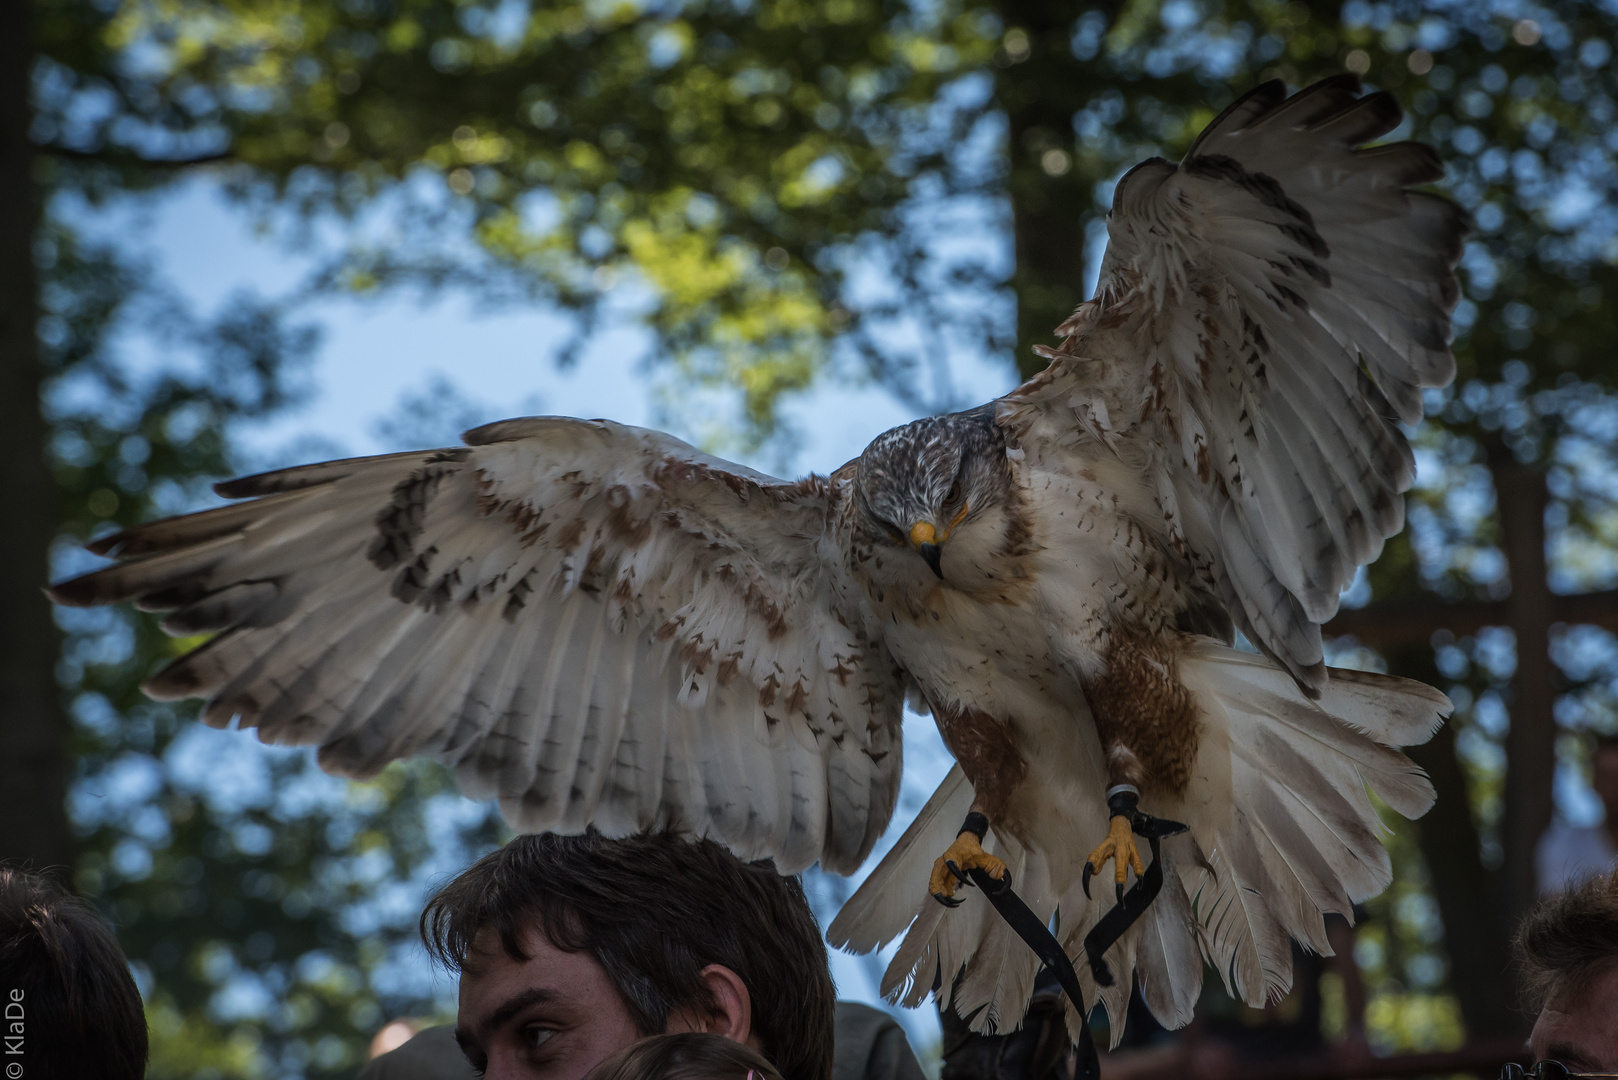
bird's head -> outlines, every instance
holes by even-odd
[[[1009,481],[1004,441],[988,406],[969,412],[922,419],[886,432],[875,439],[859,457],[855,485],[857,507],[869,532],[882,544],[909,549],[941,579],[946,578],[945,549],[992,509],[1003,504]]]

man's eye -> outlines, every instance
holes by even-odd
[[[554,1029],[537,1026],[523,1027],[522,1032],[525,1045],[529,1049],[536,1049],[552,1037],[555,1033]]]

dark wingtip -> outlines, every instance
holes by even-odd
[[[130,530],[120,530],[87,543],[84,549],[95,555],[108,557],[113,556],[116,552],[130,537]]]
[[[1320,79],[1301,90],[1299,94],[1307,94],[1318,90],[1335,89],[1344,89],[1357,94],[1361,92],[1363,85],[1361,77],[1358,73],[1350,72],[1343,72]]]
[[[266,494],[273,490],[267,483],[267,478],[273,476],[273,473],[261,473],[217,482],[212,485],[213,492],[220,497],[230,499],[242,499]]]
[[[57,583],[44,588],[43,592],[53,602],[61,606],[78,607],[87,607],[95,605],[99,601],[98,590],[93,582],[96,575],[92,574]]]

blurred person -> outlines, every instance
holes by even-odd
[[[722,1036],[706,1033],[687,1032],[645,1038],[617,1052],[591,1071],[587,1080],[783,1080],[775,1068],[755,1050]]]
[[[1557,818],[1542,834],[1536,848],[1536,879],[1541,897],[1557,892],[1589,877],[1618,868],[1618,736],[1606,735],[1598,738],[1592,753],[1591,786],[1604,808],[1604,820],[1593,825],[1575,826]]]
[[[434,895],[422,917],[422,935],[432,956],[460,974],[460,1009],[454,1035],[471,1066],[489,1076],[578,1080],[607,1058],[644,1037],[695,1031],[722,1036],[757,1051],[786,1080],[921,1080],[922,1074],[897,1024],[881,1011],[850,1003],[835,1003],[824,941],[797,879],[780,877],[769,863],[744,863],[717,844],[653,832],[611,841],[592,831],[576,836],[523,836],[478,862]],[[401,1071],[416,1052],[439,1053],[452,1035],[444,1028],[427,1030],[362,1070],[362,1080],[421,1080],[467,1075],[440,1071]]]
[[[144,1075],[148,1056],[148,1033],[142,1003],[124,954],[106,920],[87,902],[74,896],[49,876],[0,866],[0,1040],[0,1058],[8,1078],[138,1080]]]
[[[889,1013],[858,1002],[838,1001],[835,1006],[833,1080],[926,1080],[903,1029]]]
[[[1574,1073],[1618,1072],[1618,871],[1593,877],[1564,892],[1541,900],[1523,921],[1516,938],[1515,947],[1527,1004],[1537,1016],[1529,1041],[1537,1060],[1558,1062]]]
[[[384,1026],[373,1040],[369,1053],[370,1060],[357,1074],[355,1080],[477,1080],[478,1076],[456,1040],[454,1024],[419,1027],[408,1020],[395,1020]]]

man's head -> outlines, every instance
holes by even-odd
[[[1618,1071],[1618,870],[1609,876],[1598,876],[1541,902],[1526,916],[1515,941],[1528,1004],[1538,1015],[1530,1040],[1536,1059],[1556,1059],[1574,1071]]]
[[[7,1034],[20,1034],[20,1057],[21,1075],[46,1077],[91,1076],[113,1080],[137,1080],[144,1076],[148,1053],[148,1035],[142,1004],[123,953],[108,925],[90,905],[72,895],[50,878],[0,866],[0,1010]]]
[[[422,935],[434,957],[461,973],[458,1035],[471,1060],[494,1077],[543,1077],[547,1080],[577,1080],[603,1059],[640,1037],[678,1031],[713,1031],[757,1048],[790,1080],[830,1080],[834,997],[822,936],[796,879],[780,877],[768,863],[745,864],[715,843],[652,833],[611,841],[593,831],[580,836],[526,835],[479,861],[433,896],[422,918]]]

